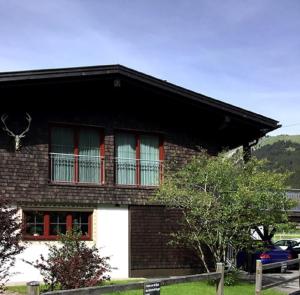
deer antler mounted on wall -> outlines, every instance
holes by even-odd
[[[15,151],[17,151],[19,150],[21,145],[20,140],[25,137],[25,132],[26,134],[29,130],[32,118],[31,117],[27,112],[26,114],[26,120],[28,121],[28,125],[26,129],[21,133],[17,135],[15,134],[10,130],[8,128],[5,122],[8,116],[7,114],[3,114],[1,117],[1,120],[3,124],[4,125],[3,130],[7,132],[9,136],[10,136],[14,137],[15,141]]]

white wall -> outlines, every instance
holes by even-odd
[[[93,242],[88,242],[89,245],[96,245],[100,250],[100,256],[110,256],[109,262],[113,269],[110,275],[113,278],[128,278],[129,274],[129,255],[129,224],[128,207],[102,206],[94,210],[93,215]],[[37,270],[32,266],[22,261],[24,260],[33,261],[39,259],[41,254],[46,258],[48,254],[48,245],[58,242],[31,241],[33,242],[28,242],[25,251],[17,256],[15,265],[10,272],[11,274],[9,284],[21,284],[33,280],[42,281],[42,278]]]
[[[129,225],[128,206],[124,207],[101,207],[97,209],[97,231],[96,246],[100,248],[100,252],[102,256],[110,256],[110,264],[113,269],[111,274],[110,274],[112,278],[128,278],[129,274]]]
[[[35,280],[36,281],[42,281],[42,277],[37,269],[25,262],[23,262],[23,259],[28,261],[33,262],[40,258],[40,254],[47,257],[48,249],[45,242],[39,242],[36,241],[32,242],[27,243],[25,251],[17,256],[15,265],[10,271],[11,275],[10,278],[9,283],[20,283],[27,282]]]

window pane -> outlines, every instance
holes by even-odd
[[[101,169],[100,168],[101,164],[100,157],[99,152],[100,154],[100,144],[99,131],[95,130],[82,129],[80,132],[79,143],[79,182],[98,183],[100,182],[100,173]]]
[[[160,166],[159,157],[159,140],[158,136],[142,135],[140,138],[141,143],[140,146],[140,155],[141,185],[159,185],[159,170]]]
[[[32,235],[35,236],[40,236],[44,235],[44,226],[43,224],[39,224],[30,223],[26,224],[26,234]]]
[[[89,215],[92,213],[88,212],[73,212],[72,215],[73,225],[72,223],[73,229],[75,229],[81,231],[82,235],[88,235],[89,221]]]
[[[118,134],[116,137],[116,158],[117,156],[116,163],[116,180],[117,184],[127,184],[132,185],[136,183],[136,143],[135,136],[130,134]]]
[[[92,213],[88,212],[73,212],[72,215],[73,224],[78,223],[88,223],[89,215]]]
[[[44,216],[44,212],[24,212],[25,216],[26,224],[26,228],[25,230],[26,234],[34,236],[40,236],[44,235],[44,222],[43,224]]]
[[[49,231],[50,235],[54,235],[55,236],[61,234],[65,234],[66,232],[66,224],[50,224],[50,228]]]
[[[52,128],[51,137],[51,174],[52,180],[57,181],[71,182],[74,178],[74,169],[75,165],[74,148],[74,131],[70,128],[60,128],[56,127]]]
[[[65,212],[51,212],[50,215],[50,227],[49,231],[50,235],[57,235],[61,233],[61,234],[65,234],[66,232],[66,219],[67,213]]]

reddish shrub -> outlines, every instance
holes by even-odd
[[[98,250],[95,246],[91,247],[88,247],[85,242],[81,240],[81,233],[80,233],[74,231],[60,236],[60,245],[53,245],[49,247],[49,254],[47,259],[41,256],[41,260],[31,264],[39,269],[44,278],[44,281],[50,290],[57,289],[70,289],[95,286],[99,284],[104,280],[108,280],[110,277],[106,274],[110,271],[110,267],[108,263],[109,257],[101,257]]]

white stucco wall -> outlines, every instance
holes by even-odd
[[[15,266],[10,270],[11,275],[8,283],[22,283],[32,281],[42,281],[42,278],[38,270],[34,268],[34,267],[23,261],[23,259],[27,261],[33,262],[40,258],[41,254],[46,257],[48,252],[47,250],[48,248],[45,242],[33,241],[35,242],[29,242],[26,244],[26,248],[24,252],[18,255],[17,254]]]
[[[98,208],[97,217],[97,232],[96,245],[100,250],[102,255],[106,256],[110,256],[110,264],[113,269],[111,275],[112,278],[128,278],[129,274],[129,219],[128,206],[124,207],[104,207]]]
[[[102,206],[94,210],[93,215],[93,241],[87,243],[90,245],[96,245],[100,250],[100,256],[110,256],[110,264],[113,268],[110,274],[111,278],[127,278],[129,275],[129,259],[128,255],[129,251],[129,234],[128,207]],[[38,270],[22,260],[33,261],[39,259],[41,254],[45,257],[47,257],[48,251],[48,245],[58,242],[53,241],[49,242],[39,241],[32,241],[27,243],[27,246],[24,252],[17,256],[15,266],[10,271],[11,275],[8,284],[21,284],[33,280],[42,281],[42,278]],[[79,209],[74,209],[75,211]]]

